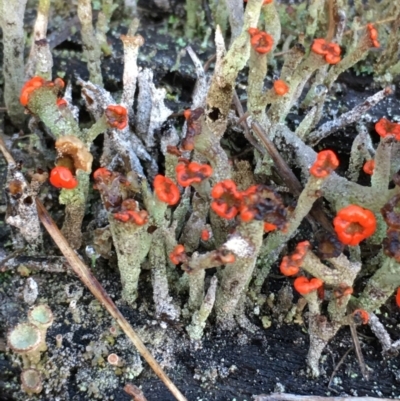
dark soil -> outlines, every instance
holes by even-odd
[[[148,294],[139,300],[137,310],[118,302],[120,290],[118,273],[101,262],[95,272],[124,315],[143,337],[146,344],[167,371],[173,381],[189,400],[218,401],[237,400],[250,400],[252,395],[282,391],[298,394],[371,396],[395,398],[400,396],[400,363],[398,358],[382,357],[379,343],[368,329],[360,328],[360,339],[365,360],[370,373],[370,381],[363,379],[353,350],[351,351],[337,372],[330,388],[328,384],[332,373],[340,359],[353,344],[348,328],[343,328],[325,350],[321,365],[322,373],[321,378],[313,379],[307,376],[305,363],[308,347],[306,325],[282,325],[275,319],[271,328],[267,330],[259,329],[254,333],[243,330],[235,332],[222,332],[209,328],[199,350],[190,344],[182,327],[155,321],[152,315],[152,302],[147,273],[142,274],[141,294]],[[138,378],[129,380],[127,371],[119,372],[101,359],[96,360],[86,349],[92,342],[107,348],[100,354],[104,357],[114,351],[130,366],[137,364],[137,354],[123,334],[110,341],[109,328],[113,323],[87,290],[83,290],[83,297],[78,301],[81,323],[76,323],[65,296],[64,288],[67,283],[73,283],[75,290],[83,287],[71,274],[38,273],[32,275],[39,284],[40,299],[47,301],[55,316],[55,324],[48,330],[47,339],[48,350],[42,359],[48,373],[40,400],[47,401],[56,399],[81,401],[91,399],[87,391],[89,383],[97,383],[101,394],[99,399],[130,400],[122,389],[126,381],[140,385],[149,401],[175,399],[146,365]],[[19,299],[18,295],[24,280],[15,275],[4,281],[1,293],[1,309],[2,321],[9,327],[24,319],[28,308]],[[26,400],[24,393],[20,392],[18,382],[19,370],[10,363],[16,358],[0,353],[0,376],[1,400]],[[400,315],[393,304],[383,309],[382,318],[391,335],[395,339]],[[63,348],[55,348],[55,337],[58,333],[64,336]],[[282,285],[282,280],[269,279],[270,286],[277,289]],[[249,315],[254,323],[258,325],[258,319],[249,310]]]
[[[321,363],[322,375],[317,380],[307,376],[305,361],[308,349],[307,325],[283,325],[274,316],[271,328],[264,331],[250,304],[247,311],[251,322],[259,328],[255,331],[219,332],[209,324],[202,344],[197,348],[189,342],[183,326],[154,320],[151,293],[151,286],[148,272],[144,271],[140,291],[141,296],[135,310],[119,302],[120,291],[119,276],[113,264],[101,259],[97,262],[94,272],[133,327],[139,331],[147,345],[188,400],[219,401],[249,401],[253,395],[278,391],[297,394],[370,396],[400,398],[400,362],[398,357],[383,357],[379,343],[368,328],[360,328],[360,339],[365,360],[370,372],[370,381],[363,380],[354,352],[350,352],[328,388],[330,376],[341,358],[352,345],[349,328],[343,328],[325,350]],[[31,276],[39,283],[39,300],[48,303],[55,316],[55,322],[47,334],[48,350],[42,359],[48,373],[41,396],[29,398],[20,391],[19,378],[20,370],[14,362],[16,357],[0,351],[0,400],[18,400],[39,399],[43,401],[64,400],[84,401],[94,399],[127,401],[131,399],[122,389],[125,383],[130,382],[141,386],[149,401],[175,400],[146,364],[137,378],[125,368],[131,365],[140,371],[141,365],[133,345],[121,334],[113,339],[108,330],[113,324],[108,315],[72,274],[36,272]],[[194,70],[187,55],[183,57],[176,71],[169,71],[176,63],[177,53],[187,44],[177,45],[176,39],[168,35],[166,16],[158,13],[142,21],[141,33],[146,37],[146,45],[141,49],[140,66],[153,66],[157,84],[167,87],[172,99],[170,107],[177,112],[190,104],[190,95],[195,82]],[[20,298],[25,278],[14,272],[0,273],[0,347],[8,329],[25,318],[28,307]],[[359,77],[347,72],[341,78],[326,116],[327,120],[339,110],[345,112],[375,92],[372,77]],[[74,73],[87,78],[85,65],[80,58],[81,47],[78,35],[63,39],[56,27],[51,27],[55,45],[55,71],[63,71],[68,79],[74,80]],[[114,25],[109,35],[115,55],[102,63],[106,89],[116,93],[121,90],[122,62],[122,50],[119,35],[126,32],[126,23]],[[346,170],[351,143],[356,131],[354,125],[320,142],[318,148],[332,148],[341,156],[342,170]],[[393,339],[397,339],[400,326],[400,314],[393,302],[382,309],[380,317]],[[0,220],[0,260],[12,251],[10,229],[4,224],[5,200],[2,196]],[[380,103],[371,113],[371,122],[382,116],[393,117],[400,104],[397,94]],[[74,316],[65,293],[65,284],[73,283],[84,292],[78,303],[78,317]],[[125,362],[125,366],[118,370],[103,360],[111,352],[116,352]],[[264,292],[276,294],[286,281],[270,278]],[[206,60],[212,53],[212,48],[202,49],[194,43],[200,58]],[[61,333],[64,338],[62,348],[56,348],[54,337]],[[49,238],[46,256],[58,254]],[[296,124],[301,117],[301,112],[292,116],[288,124]],[[4,177],[5,165],[1,159],[0,166],[1,181]],[[61,210],[56,205],[51,212],[62,218]],[[367,186],[369,178],[363,174],[360,179]],[[74,87],[74,94],[78,100],[79,90]],[[98,355],[94,355],[93,347],[100,349]],[[29,268],[29,258],[22,263]],[[178,14],[182,11],[178,1]],[[260,314],[270,314],[266,309]],[[71,51],[76,57],[70,59]]]

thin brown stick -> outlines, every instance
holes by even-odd
[[[241,124],[244,130],[244,135],[245,137],[255,149],[257,149],[261,154],[265,154],[265,151],[255,139],[252,135],[247,124],[245,120],[244,120],[247,113],[245,114],[240,100],[238,95],[236,91],[234,91],[233,100],[234,105],[238,114],[239,118],[238,124]]]
[[[279,173],[278,173],[286,185],[291,191],[295,196],[299,196],[303,189],[301,184],[290,168],[280,154],[273,143],[268,137],[264,130],[258,122],[254,121],[251,123],[251,127],[259,139],[263,144],[270,155]]]
[[[133,329],[116,306],[110,297],[86,265],[81,260],[69,244],[39,199],[35,199],[39,218],[46,229],[70,265],[72,269],[79,278],[102,304],[119,325],[124,332],[133,343],[141,355],[147,362],[156,374],[164,383],[178,401],[187,401],[187,400],[166,374],[158,363],[151,354]],[[15,164],[14,160],[12,156],[8,151],[0,135],[0,150],[9,164]]]
[[[270,155],[274,162],[277,172],[284,182],[285,184],[295,196],[299,196],[303,189],[303,187],[286,162],[282,157],[272,141],[268,137],[266,133],[259,123],[254,121],[250,124],[253,130]],[[313,218],[321,224],[324,228],[330,232],[333,232],[332,224],[318,203],[316,203],[310,213]],[[311,225],[314,223],[309,219]]]
[[[384,18],[386,19],[376,21],[373,23],[374,25],[375,26],[383,23],[395,21],[398,18],[396,17],[390,17],[388,18]],[[356,31],[358,31],[366,29],[367,25],[363,25],[356,29]],[[354,31],[350,29],[344,32],[344,35],[347,35],[353,33]]]
[[[311,395],[303,396],[291,394],[279,393],[281,394],[275,393],[277,394],[265,395],[261,395],[254,397],[254,401],[394,401],[391,399],[386,398],[364,397],[324,397]]]
[[[335,25],[336,25],[335,21],[334,10],[334,0],[329,0],[328,3],[328,12],[329,20],[328,31],[326,37],[326,41],[329,42],[331,41],[334,35]]]
[[[343,363],[347,356],[354,348],[355,347],[350,347],[345,353],[342,357],[338,363],[335,367],[330,377],[329,383],[328,384],[328,388],[329,390],[337,392],[335,389],[331,388],[331,384],[338,371],[340,367]]]
[[[354,346],[356,354],[359,364],[362,375],[365,380],[369,380],[369,375],[364,359],[359,341],[355,324],[352,322],[350,322],[349,325]]]
[[[208,72],[207,71],[210,67],[213,61],[214,62],[216,59],[216,54],[215,54],[211,56],[210,56],[203,66],[204,72]]]

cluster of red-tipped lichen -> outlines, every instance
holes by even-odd
[[[176,177],[177,181],[182,187],[186,187],[195,184],[199,184],[204,180],[212,175],[213,171],[211,167],[207,164],[202,164],[195,162],[190,162],[186,159],[180,159],[181,162],[176,166]]]
[[[298,274],[299,272],[307,252],[310,247],[310,243],[307,241],[303,241],[298,243],[294,252],[287,256],[283,257],[283,258],[280,264],[280,270],[283,275],[288,276],[293,276]],[[308,279],[308,278],[304,276],[300,276],[295,279],[293,284],[296,291],[303,295],[310,293],[311,291],[318,290],[323,284],[322,280],[315,278]]]
[[[337,157],[333,151],[329,150],[323,150],[317,154],[317,158],[316,160],[310,169],[310,174],[318,178],[325,178],[333,172],[339,165],[339,161]]]
[[[298,243],[294,252],[288,256],[284,256],[281,262],[280,266],[280,270],[283,275],[287,276],[291,276],[295,275],[300,271],[301,265],[310,246],[309,241],[303,241]]]
[[[130,183],[124,176],[116,172],[112,172],[102,166],[93,173],[95,184],[94,188],[99,190],[102,195],[105,208],[112,213],[114,219],[121,222],[126,223],[130,222],[139,226],[145,225],[148,221],[148,213],[144,210],[139,210],[138,202],[135,199],[127,197],[127,189],[129,189]]]
[[[311,49],[313,53],[324,56],[325,60],[328,64],[337,64],[341,59],[340,54],[341,56],[341,49],[339,45],[335,43],[329,42],[322,38],[314,39]]]
[[[392,122],[388,120],[385,118],[381,118],[375,125],[375,129],[378,134],[379,135],[384,138],[388,137],[392,137],[399,142],[400,138],[400,124],[398,123]]]
[[[187,187],[191,185],[199,184],[203,181],[211,176],[213,172],[212,168],[207,164],[202,164],[195,162],[190,162],[189,160],[181,158],[176,168],[176,179],[179,185],[183,187]],[[180,192],[178,187],[172,179],[159,174],[155,178],[153,184],[155,194],[159,200],[166,203],[171,206],[177,204],[180,198]]]
[[[239,191],[234,181],[230,180],[225,180],[218,183],[212,188],[211,195],[212,199],[211,206],[212,210],[219,216],[225,219],[232,219],[239,215],[242,222],[249,222],[253,220],[264,221],[266,231],[271,231],[277,228],[283,230],[286,228],[287,220],[287,210],[278,194],[267,186],[263,185],[254,185],[243,191]]]
[[[373,47],[379,48],[380,46],[380,44],[378,40],[378,32],[374,25],[370,23],[367,24],[367,29],[369,37],[370,41],[371,40]]]
[[[24,107],[28,107],[28,105],[31,95],[38,89],[42,87],[54,88],[54,89],[58,95],[65,86],[65,82],[60,78],[56,78],[54,81],[47,81],[39,76],[35,76],[26,82],[22,88],[20,95],[20,102]],[[63,99],[58,99],[57,104],[59,106],[66,103]]]
[[[339,210],[333,221],[335,231],[338,238],[342,244],[347,245],[355,246],[365,239],[371,236],[376,231],[376,219],[373,212],[360,206],[351,204]],[[310,173],[313,177],[324,179],[330,175],[339,165],[339,161],[335,153],[330,150],[325,150],[318,153],[316,160],[310,169]]]
[[[137,202],[133,199],[128,198],[121,203],[120,211],[113,214],[113,217],[117,220],[122,222],[126,222],[130,221],[139,226],[145,225],[148,221],[148,215],[147,211],[143,210],[138,210]]]
[[[269,53],[272,49],[274,42],[273,37],[267,33],[256,28],[250,28],[249,27],[248,32],[250,36],[250,42],[252,47],[257,53],[261,54],[265,54]]]
[[[105,111],[106,120],[109,126],[113,128],[115,128],[119,130],[123,130],[128,124],[128,115],[127,110],[124,106],[118,105],[108,105]]]
[[[363,240],[371,236],[376,231],[376,219],[374,213],[357,205],[352,204],[339,210],[333,221],[334,228],[339,241],[332,235],[326,236],[322,239],[319,251],[322,256],[327,258],[336,257],[341,253],[344,245],[356,246]],[[318,153],[316,160],[310,169],[311,176],[320,179],[326,179],[339,165],[339,161],[335,153],[330,150],[325,150]],[[297,275],[300,269],[310,245],[309,241],[303,241],[298,244],[294,253],[283,258],[280,265],[280,269],[281,273],[287,276]],[[309,279],[304,276],[298,276],[294,282],[294,287],[300,294],[304,295],[312,291],[317,290],[322,291],[323,281],[318,278],[313,278]],[[344,296],[352,294],[352,288],[339,286],[333,293],[336,299],[340,301]]]

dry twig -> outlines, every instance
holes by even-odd
[[[356,354],[360,367],[363,377],[365,380],[369,380],[369,376],[367,368],[364,359],[361,349],[360,343],[358,337],[356,328],[355,324],[351,322],[350,324],[349,324],[355,350]]]
[[[337,392],[337,391],[332,388],[331,387],[332,382],[341,365],[342,365],[347,356],[354,348],[355,347],[350,347],[345,353],[335,367],[330,377],[329,383],[328,384],[328,388],[329,390]]]

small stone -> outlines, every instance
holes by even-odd
[[[30,305],[34,304],[37,298],[38,294],[38,286],[36,282],[33,278],[28,278],[25,283],[23,291],[23,298],[25,302],[29,305]]]

